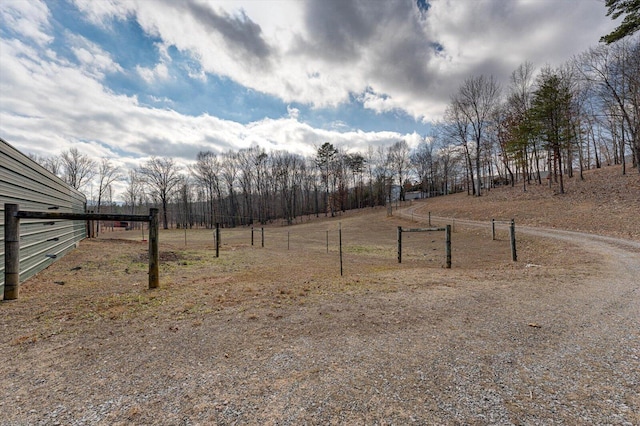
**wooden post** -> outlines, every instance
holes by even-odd
[[[329,232],[327,229],[326,234],[326,251],[328,254],[329,250]]]
[[[261,247],[264,248],[264,227],[262,227],[261,230]]]
[[[16,215],[19,210],[19,204],[5,204],[4,207],[5,240],[4,244],[5,256],[5,272],[4,295],[4,300],[13,300],[17,299],[19,294],[20,274],[20,259],[19,255],[20,247],[20,234],[19,219]]]
[[[517,261],[516,243],[515,230],[515,220],[513,219],[511,220],[510,229],[510,241],[511,245],[512,259],[514,262]]]
[[[431,221],[431,213],[429,210],[428,215],[428,224],[430,228],[432,226]]]
[[[342,246],[342,235],[341,222],[339,225],[339,247],[340,267],[340,275],[343,276],[343,265]]]
[[[401,263],[402,257],[402,227],[398,225],[397,230],[397,255],[398,263]]]
[[[159,287],[159,228],[158,214],[159,210],[156,208],[151,208],[150,211],[149,234],[149,288],[151,289]]]
[[[251,230],[251,246],[255,245],[254,244],[254,228],[252,225]]]
[[[446,259],[446,268],[450,269],[451,267],[451,234],[452,229],[451,225],[446,225],[445,233],[445,237]]]
[[[216,258],[220,257],[219,256],[220,244],[220,224],[218,223],[216,223],[215,234]]]
[[[290,231],[288,231],[287,234],[287,250],[290,250]]]
[[[492,240],[495,240],[495,219],[492,218],[491,222],[492,230]]]
[[[97,224],[95,220],[93,220],[93,219],[89,221],[90,225],[90,233],[88,237],[89,238],[96,238],[96,228]],[[95,213],[94,212],[92,209],[88,212],[91,214]]]
[[[89,220],[88,219],[85,223],[85,230],[86,236],[87,238],[91,238],[91,221]]]

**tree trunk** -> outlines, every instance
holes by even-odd
[[[476,140],[476,161],[477,183],[477,191],[475,195],[480,196],[481,196],[481,189],[482,187],[480,163],[480,140]]]

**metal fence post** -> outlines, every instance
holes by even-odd
[[[397,253],[398,263],[401,263],[402,259],[402,227],[398,225],[397,230]]]
[[[216,223],[215,234],[216,239],[215,237],[216,254],[216,258],[220,257],[219,256],[220,244],[220,224],[218,223]]]
[[[150,211],[149,234],[149,288],[151,289],[159,287],[159,228],[158,214],[159,210],[156,208],[151,208]]]
[[[516,243],[515,230],[515,220],[513,219],[511,220],[510,229],[510,241],[511,245],[512,259],[513,261],[517,261]]]
[[[340,222],[339,229],[339,247],[340,267],[340,275],[343,276],[343,264],[342,245],[342,233],[341,224]]]
[[[451,225],[446,225],[445,232],[446,263],[446,268],[451,268],[451,233],[452,229]]]

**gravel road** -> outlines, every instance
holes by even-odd
[[[611,424],[640,425],[640,242],[578,232],[522,226],[516,226],[516,235],[526,234],[545,239],[551,244],[561,241],[593,254],[598,259],[596,272],[577,282],[561,281],[554,289],[548,287],[531,298],[524,294],[504,294],[502,311],[486,316],[488,306],[479,306],[477,311],[485,313],[483,322],[492,338],[487,341],[468,342],[456,358],[462,364],[485,364],[474,356],[474,346],[490,345],[494,350],[501,348],[487,364],[492,366],[495,387],[487,386],[488,377],[467,376],[466,383],[495,390],[494,398],[480,397],[477,391],[462,391],[458,402],[463,424],[473,418],[491,423],[508,424]],[[489,223],[455,218],[455,225],[490,229]],[[416,218],[421,214],[410,208],[403,213]],[[482,407],[484,401],[494,400],[495,405]],[[472,416],[474,408],[487,416]],[[522,318],[531,318],[524,330]],[[458,305],[457,314],[461,315],[465,308]],[[432,216],[434,220],[452,221]],[[534,269],[540,265],[526,265]]]

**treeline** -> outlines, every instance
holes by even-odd
[[[406,196],[407,191],[417,191],[423,198],[463,191],[477,196],[497,185],[548,185],[560,193],[564,193],[564,179],[582,175],[582,170],[620,163],[625,174],[628,163],[640,171],[640,40],[637,36],[590,49],[557,68],[545,67],[537,71],[531,63],[524,63],[513,72],[509,81],[502,84],[492,76],[475,76],[466,80],[452,97],[442,121],[434,124],[432,132],[412,149],[404,140],[358,152],[326,142],[310,157],[284,151],[268,152],[258,146],[222,153],[212,151],[200,152],[188,168],[182,170],[172,157],[152,158],[123,177],[108,159],[95,161],[73,148],[58,156],[35,159],[78,189],[86,189],[90,181],[93,188],[87,196],[98,212],[106,205],[114,209],[112,186],[116,180],[126,180],[126,190],[120,195],[124,202],[119,209],[136,214],[154,204],[162,208],[164,226],[194,227],[235,226],[282,220],[290,224],[303,215],[332,215],[350,209],[379,206]]]
[[[461,148],[465,163],[466,172],[472,175],[469,191],[477,196],[496,182],[513,185],[519,181],[525,186],[533,181],[542,184],[544,174],[550,186],[556,185],[560,193],[564,192],[564,176],[572,177],[576,170],[582,179],[582,170],[620,163],[624,174],[630,158],[633,167],[638,168],[640,153],[640,40],[637,36],[609,45],[600,45],[585,52],[557,68],[546,67],[536,71],[531,63],[522,64],[512,74],[509,82],[503,88],[493,77],[481,76],[469,78],[452,97],[443,122],[438,125],[437,135],[444,141],[443,146],[453,145]]]

